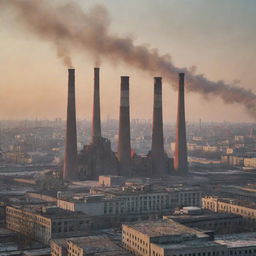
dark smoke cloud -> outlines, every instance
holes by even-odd
[[[68,48],[61,43],[57,43],[57,56],[62,59],[63,64],[67,67],[69,68],[73,68],[72,60],[70,54],[69,48]]]
[[[252,91],[239,87],[234,84],[227,84],[222,81],[214,82],[209,80],[202,75],[195,74],[196,69],[194,66],[189,69],[185,68],[178,68],[172,63],[170,55],[160,55],[157,49],[151,49],[147,46],[141,45],[136,45],[131,37],[120,37],[109,32],[110,20],[107,10],[102,6],[96,6],[88,12],[84,12],[77,4],[73,2],[60,6],[54,6],[50,0],[0,0],[0,14],[11,8],[18,24],[22,24],[28,30],[42,39],[52,42],[57,48],[58,55],[68,67],[72,66],[69,50],[85,50],[90,52],[95,58],[97,65],[100,61],[101,57],[107,58],[115,62],[121,61],[132,66],[143,70],[152,73],[156,72],[161,75],[172,84],[175,89],[177,89],[177,73],[182,72],[186,72],[186,83],[188,91],[199,93],[205,97],[219,97],[227,104],[238,103],[244,106],[251,115],[256,119],[256,96]]]

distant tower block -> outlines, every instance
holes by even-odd
[[[185,111],[184,94],[184,73],[180,73],[179,76],[179,82],[178,103],[177,117],[176,136],[175,152],[174,163],[174,169],[179,172],[181,173],[185,173],[188,171],[187,152],[186,131]]]
[[[155,77],[154,80],[154,96],[153,117],[153,121],[152,142],[152,150],[151,148],[152,158],[153,171],[152,175],[155,176],[164,175],[165,173],[165,163],[164,152],[163,131],[163,127],[162,106],[162,78],[160,77]]]
[[[68,92],[67,115],[66,130],[65,147],[64,166],[63,175],[63,179],[67,181],[77,180],[78,179],[77,156],[77,137],[76,122],[75,89],[75,69],[69,69],[68,72]]]
[[[120,165],[120,175],[125,176],[130,176],[131,170],[131,153],[130,132],[130,120],[129,99],[129,77],[127,76],[122,76],[121,79],[121,83],[120,104],[119,127],[119,131],[118,150],[117,155]]]
[[[98,68],[94,68],[94,92],[93,111],[92,130],[92,141],[94,141],[100,138],[101,136],[101,125],[100,106],[100,76],[99,78],[100,69]]]

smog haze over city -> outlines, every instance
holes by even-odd
[[[132,0],[128,1],[104,0],[0,0],[0,195],[0,256],[235,256],[256,256],[256,52],[256,0]]]

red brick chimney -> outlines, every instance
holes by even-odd
[[[162,78],[160,77],[155,77],[154,80],[154,96],[153,117],[153,121],[152,142],[152,147],[151,151],[152,157],[152,171],[153,171],[152,175],[155,176],[164,175],[166,172],[165,162],[164,155],[163,129],[162,105]]]
[[[119,161],[120,167],[120,175],[125,176],[130,176],[131,170],[131,153],[130,132],[130,120],[129,99],[129,77],[127,76],[121,76],[121,83],[120,104],[119,126],[119,132],[118,149],[117,156]]]
[[[101,125],[100,106],[100,76],[99,78],[100,69],[96,67],[95,69],[94,67],[94,94],[93,109],[92,128],[92,141],[94,141],[101,137]]]
[[[76,115],[75,92],[75,69],[68,69],[68,91],[67,114],[66,128],[65,149],[64,164],[63,175],[63,179],[67,181],[78,180],[77,156],[77,140],[76,119]]]
[[[179,82],[178,103],[177,117],[176,132],[176,141],[175,148],[174,165],[174,169],[179,172],[181,173],[185,173],[188,171],[187,152],[186,131],[185,111],[184,94],[184,78],[185,74],[180,72],[179,77]]]

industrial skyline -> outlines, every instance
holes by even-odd
[[[233,256],[256,256],[256,92],[255,88],[256,70],[256,0],[128,0],[0,0],[0,176],[0,255],[25,256]]]
[[[176,145],[174,157],[169,157],[164,148],[163,112],[162,103],[162,77],[154,77],[154,81],[153,88],[154,92],[152,133],[151,148],[147,153],[142,155],[131,148],[130,92],[129,85],[130,76],[121,76],[119,122],[117,146],[117,152],[112,150],[110,139],[102,136],[101,131],[100,91],[100,68],[94,67],[94,88],[91,139],[89,144],[83,146],[83,148],[78,154],[77,145],[77,133],[75,79],[75,69],[68,69],[68,84],[67,107],[64,162],[63,167],[63,179],[66,181],[71,181],[91,179],[96,179],[101,175],[119,175],[125,177],[166,177],[172,174],[188,174],[187,142],[186,137],[185,102],[184,92],[185,82],[185,74],[181,73],[177,74],[179,86],[178,97],[176,135]]]

